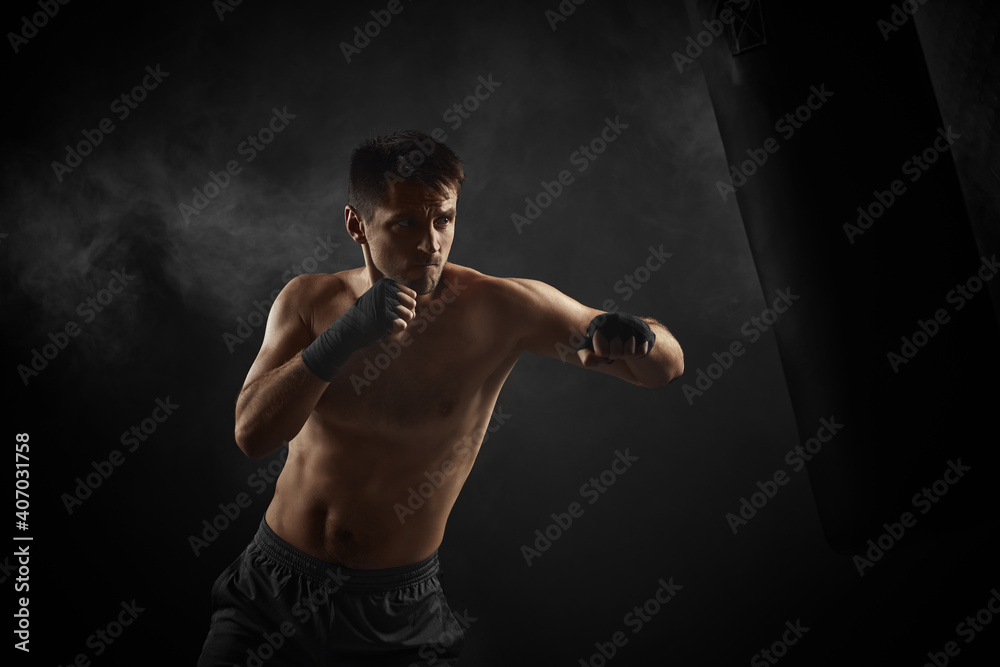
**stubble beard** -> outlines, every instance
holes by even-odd
[[[443,273],[443,267],[436,267],[436,271],[433,275],[425,277],[419,280],[410,280],[402,278],[400,275],[391,275],[382,270],[376,264],[375,268],[384,276],[389,278],[398,284],[413,290],[419,295],[423,295],[431,293],[437,288]]]

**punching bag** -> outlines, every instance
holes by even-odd
[[[919,3],[867,3],[842,9],[828,3],[687,0],[692,32],[686,52],[674,54],[679,66],[698,62],[705,74],[728,164],[716,185],[721,205],[738,205],[765,297],[787,288],[800,297],[773,326],[801,445],[816,437],[823,418],[843,425],[806,466],[827,543],[843,553],[854,552],[908,512],[916,525],[909,531],[915,541],[993,521],[998,468],[996,415],[1000,402],[1000,329],[988,290],[1000,288],[993,252],[977,250],[952,157],[952,148],[969,139],[941,119],[912,17],[899,6]]]

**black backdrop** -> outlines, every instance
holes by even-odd
[[[95,665],[155,660],[193,665],[208,625],[210,584],[252,536],[274,488],[265,478],[279,458],[251,462],[238,451],[232,437],[234,399],[260,343],[266,302],[296,272],[344,270],[364,261],[341,227],[349,150],[370,133],[402,128],[443,131],[468,168],[451,260],[491,274],[541,279],[595,308],[612,298],[620,309],[661,319],[684,345],[689,375],[653,392],[538,358],[522,358],[501,394],[494,427],[455,509],[441,551],[444,584],[453,608],[473,617],[464,658],[468,665],[604,664],[595,654],[620,631],[627,641],[607,663],[646,664],[654,657],[679,664],[717,665],[755,661],[796,621],[809,629],[780,661],[785,664],[922,664],[952,640],[962,648],[954,664],[977,664],[996,651],[1000,624],[986,625],[968,644],[955,626],[984,607],[997,585],[995,523],[935,539],[901,540],[862,577],[850,555],[825,545],[807,476],[788,467],[784,455],[799,443],[772,332],[753,342],[740,330],[774,300],[760,288],[735,199],[721,200],[716,185],[728,170],[706,85],[697,62],[679,72],[673,57],[692,33],[684,7],[642,2],[571,4],[551,2],[463,3],[400,1],[395,15],[384,4],[263,3],[61,4],[35,33],[21,22],[43,10],[29,1],[5,7],[3,27],[26,40],[8,37],[2,257],[6,384],[5,437],[30,434],[30,528],[10,534],[30,537],[30,655],[15,651],[20,664],[71,664],[81,653]],[[735,535],[726,518],[780,468],[791,478]],[[702,396],[685,395],[683,386],[736,339],[747,348]],[[521,550],[575,501],[585,512],[528,566]],[[580,490],[626,448],[639,460],[592,502]],[[626,616],[671,580],[683,588],[638,629]],[[594,160],[579,157],[610,119],[621,132]],[[110,644],[96,636],[134,602],[136,618]],[[362,49],[344,52],[375,11],[386,22]],[[8,556],[0,577],[18,607],[16,558]],[[574,178],[553,201],[538,196],[564,169]],[[275,119],[280,130],[252,151],[243,143]],[[528,215],[526,197],[545,205],[529,225],[515,225],[511,215]],[[671,254],[657,271],[636,273],[654,251]],[[218,517],[240,497],[250,500],[231,521]],[[118,99],[146,81],[132,109]],[[626,274],[646,281],[630,292],[622,287]],[[240,173],[220,176],[232,160]],[[191,536],[214,538],[193,548]],[[467,118],[448,111],[464,103]]]

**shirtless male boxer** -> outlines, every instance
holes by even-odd
[[[262,346],[237,399],[235,439],[249,458],[266,457],[288,443],[287,459],[255,538],[214,583],[212,624],[198,665],[371,665],[452,664],[462,643],[463,629],[447,605],[438,580],[438,551],[450,511],[473,465],[503,383],[523,351],[564,360],[645,387],[661,387],[683,373],[683,354],[675,338],[656,320],[590,309],[539,280],[492,277],[447,261],[455,233],[457,203],[464,177],[463,164],[448,147],[421,133],[408,131],[367,140],[352,152],[346,229],[363,250],[365,266],[332,274],[302,275],[289,282],[271,307]],[[433,478],[436,488],[419,509],[403,512],[409,491]]]

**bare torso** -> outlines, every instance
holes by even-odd
[[[513,338],[490,299],[492,278],[463,267],[447,263],[440,285],[458,285],[436,291],[433,299],[402,332],[355,353],[332,380],[300,432],[290,441],[288,455],[265,519],[281,538],[314,557],[360,570],[413,564],[431,555],[441,543],[449,513],[475,461],[500,389],[518,357]],[[314,276],[320,296],[303,316],[316,338],[368,288],[362,268],[330,276]]]

